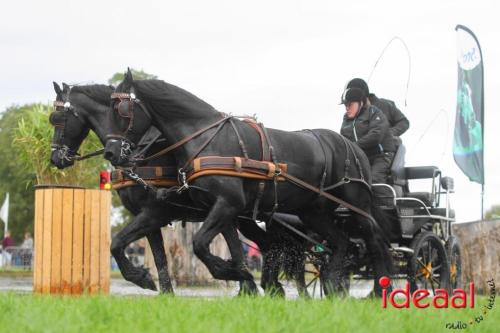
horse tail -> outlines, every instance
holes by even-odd
[[[286,229],[277,223],[273,223],[270,229],[272,233],[273,243],[278,250],[279,254],[279,258],[277,263],[279,270],[283,272],[285,277],[287,280],[296,279],[296,277],[304,274],[305,248],[304,240],[299,238],[292,234]]]
[[[305,257],[304,244],[296,240],[284,246],[282,269],[287,279],[296,279],[300,274],[304,274],[305,266]]]

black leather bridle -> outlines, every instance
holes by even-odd
[[[151,115],[142,102],[136,97],[134,93],[128,93],[116,92],[111,94],[111,100],[118,100],[118,102],[113,103],[113,112],[118,112],[118,114],[121,118],[128,119],[128,125],[124,132],[120,133],[111,133],[106,136],[107,140],[112,142],[120,141],[121,143],[120,158],[124,159],[128,159],[136,145],[128,138],[129,134],[134,133],[134,106],[138,105],[149,119],[152,119]],[[126,105],[125,102],[129,102]]]
[[[60,135],[53,140],[56,141],[51,144],[51,151],[58,151],[58,157],[62,160],[71,161],[75,159],[79,154],[68,146],[60,143],[64,137],[65,128],[66,126],[68,113],[70,112],[80,121],[82,121],[79,116],[75,109],[69,101],[53,101],[54,110],[49,117],[49,120],[52,125],[57,128],[60,128]],[[53,117],[56,112],[62,114],[63,122],[56,122]]]

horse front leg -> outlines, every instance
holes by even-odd
[[[193,238],[193,248],[196,255],[205,265],[215,279],[239,281],[253,280],[253,276],[245,269],[233,265],[231,261],[226,261],[221,258],[210,253],[209,245],[217,234],[230,230],[234,228],[233,222],[236,218],[239,211],[220,196],[216,201],[200,229]]]
[[[159,232],[159,226],[150,223],[151,219],[146,213],[142,212],[135,217],[133,221],[113,237],[111,245],[111,252],[116,261],[124,279],[133,283],[143,288],[156,291],[157,289],[155,283],[147,269],[134,267],[125,255],[125,248],[131,243],[151,233],[155,230]]]
[[[248,272],[248,268],[244,260],[241,242],[238,236],[237,230],[233,227],[234,228],[229,228],[222,231],[222,234],[225,239],[229,249],[231,256],[231,263],[234,267],[239,268],[244,271]],[[252,278],[251,280],[239,280],[240,286],[239,295],[252,295],[257,293],[257,287],[255,283]]]
[[[147,235],[147,238],[150,245],[155,263],[158,273],[159,282],[161,294],[172,294],[174,293],[171,280],[168,269],[168,263],[165,251],[161,229],[157,229]]]

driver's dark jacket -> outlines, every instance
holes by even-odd
[[[389,127],[389,123],[381,110],[373,106],[364,106],[355,118],[349,119],[345,114],[340,133],[345,137],[358,144],[369,158],[388,152],[395,152],[395,147]]]
[[[375,94],[370,94],[369,97],[370,103],[374,106],[380,109],[384,114],[389,124],[389,128],[392,135],[398,137],[407,131],[409,127],[409,122],[405,115],[398,109],[393,101],[386,99],[382,98],[378,98]]]

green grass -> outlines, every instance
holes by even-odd
[[[31,270],[27,270],[20,268],[11,268],[7,270],[5,269],[0,269],[0,277],[7,277],[11,278],[22,277],[29,277],[33,276],[33,272]]]
[[[134,297],[92,296],[72,297],[28,295],[22,295],[11,293],[0,293],[0,332],[204,332],[243,332],[247,333],[268,332],[385,332],[444,332],[457,331],[444,328],[446,323],[460,320],[466,322],[481,312],[482,307],[487,301],[486,297],[476,297],[477,304],[475,309],[382,309],[380,299],[355,300],[351,299],[286,301],[281,299],[271,299],[266,297],[250,298],[224,298],[212,299],[169,297]],[[491,332],[498,332],[500,324],[500,309],[497,303],[482,322],[462,331]]]

